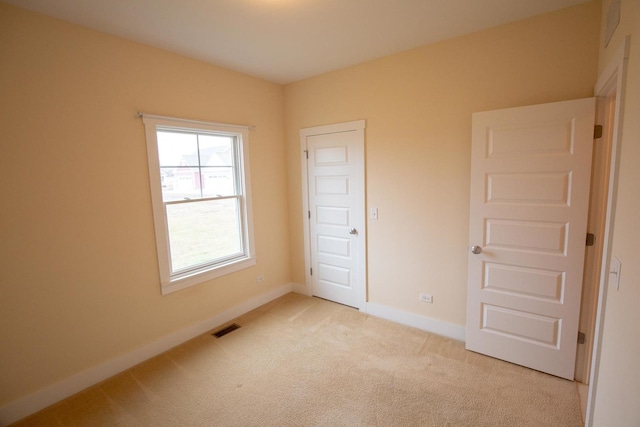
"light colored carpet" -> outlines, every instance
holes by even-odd
[[[575,383],[466,351],[463,343],[365,315],[356,310],[315,298],[289,294],[235,320],[241,328],[219,339],[203,335],[19,422],[19,426],[59,425],[72,426],[301,426],[309,425],[334,426],[581,426],[580,406]]]

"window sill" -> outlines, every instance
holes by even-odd
[[[245,269],[255,265],[256,261],[255,256],[232,261],[224,265],[214,267],[208,270],[195,272],[192,274],[174,279],[162,284],[161,289],[162,295],[166,295],[213,279]]]

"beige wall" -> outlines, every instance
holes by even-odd
[[[283,87],[176,55],[79,27],[0,3],[0,201],[0,405],[195,323],[290,281],[286,167],[286,154],[283,132]],[[255,124],[258,128],[249,135],[258,266],[162,298],[158,276],[143,124],[135,115],[137,110],[158,114],[233,123]],[[265,274],[265,282],[256,285],[257,274]]]
[[[640,426],[640,335],[637,330],[640,323],[640,311],[637,306],[640,299],[640,194],[639,190],[640,178],[640,84],[640,0],[622,0],[621,21],[607,49],[601,44],[599,67],[601,71],[609,62],[621,45],[624,36],[631,35],[631,49],[628,66],[626,97],[619,169],[618,193],[615,209],[612,255],[617,256],[622,262],[619,291],[612,287],[607,288],[606,308],[604,316],[604,329],[602,339],[602,349],[593,418],[595,426]],[[603,19],[611,2],[606,0],[603,5]]]
[[[600,2],[590,3],[402,53],[289,85],[285,87],[286,129],[288,158],[292,261],[292,274],[295,282],[304,284],[304,270],[299,141],[298,132],[300,128],[366,118],[366,165],[367,207],[379,207],[379,220],[368,220],[368,289],[369,301],[461,325],[465,324],[467,264],[471,118],[473,112],[592,96],[597,73]],[[434,294],[434,304],[419,303],[419,292]]]

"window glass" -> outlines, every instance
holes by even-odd
[[[206,263],[230,258],[242,254],[242,241],[240,233],[239,214],[237,199],[208,200],[167,205],[167,215],[170,244],[172,271],[177,272],[199,266]]]
[[[236,187],[236,172],[235,167],[236,151],[234,145],[234,137],[172,131],[157,131],[158,150],[162,187],[163,201],[189,200],[210,197],[218,197],[234,195],[238,194]]]

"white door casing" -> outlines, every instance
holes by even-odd
[[[466,347],[471,350],[572,380],[574,375],[588,208],[595,108],[595,98],[585,99],[478,113],[473,114],[470,216],[470,249],[474,246],[482,247],[480,253],[469,252]]]
[[[605,234],[605,222],[607,207],[607,193],[609,185],[609,177],[611,142],[611,127],[609,117],[613,114],[615,103],[615,96],[611,98],[597,97],[596,102],[596,125],[607,125],[600,139],[597,139],[593,146],[593,156],[591,173],[590,200],[587,228],[589,233],[593,233],[595,237],[592,245],[586,247],[584,269],[579,330],[585,334],[585,342],[577,346],[575,374],[575,380],[585,384],[589,383],[589,376],[598,294],[598,287],[602,261],[603,247],[603,238]]]
[[[352,122],[301,129],[300,134],[302,158],[303,192],[303,211],[305,234],[306,285],[312,295],[364,310],[366,301],[366,232],[364,178],[364,133],[365,121]]]
[[[600,74],[594,89],[594,93],[599,99],[612,101],[612,111],[605,115],[604,128],[604,133],[609,139],[609,148],[610,152],[604,233],[601,240],[603,244],[602,249],[600,275],[598,290],[596,315],[594,330],[591,366],[589,377],[589,390],[585,420],[585,425],[591,427],[594,422],[594,403],[596,399],[598,382],[600,375],[600,360],[602,348],[602,337],[604,325],[604,315],[606,311],[607,287],[610,277],[611,247],[612,247],[616,200],[616,193],[620,156],[619,148],[621,143],[626,93],[626,80],[630,47],[630,36],[626,36],[608,64]]]

